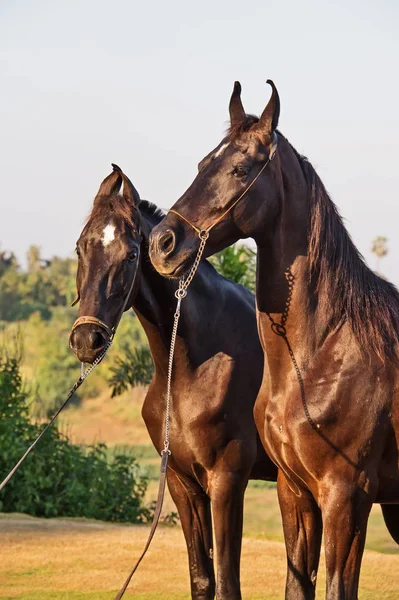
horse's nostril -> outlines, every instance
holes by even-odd
[[[78,347],[78,342],[77,344],[79,337],[77,340],[76,331],[73,331],[70,337],[70,345],[72,349],[77,349]]]
[[[167,230],[159,239],[159,247],[160,251],[164,254],[168,254],[173,251],[175,244],[175,238],[174,234],[171,230]]]
[[[103,347],[104,346],[106,341],[104,337],[101,332],[95,331],[97,332],[92,332],[90,335],[91,340],[90,346],[92,350],[95,350]]]

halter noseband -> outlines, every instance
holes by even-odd
[[[175,214],[187,223],[199,236],[201,240],[207,240],[210,231],[228,214],[247,193],[255,183],[272,159],[274,158],[277,148],[278,139],[275,131],[273,134],[273,140],[268,158],[258,173],[240,196],[233,202],[229,208],[222,213],[210,226],[205,229],[201,229],[192,223],[180,213],[174,209],[169,209],[169,211]]]
[[[104,322],[94,316],[80,316],[74,323],[71,330],[71,335],[78,326],[85,324],[92,324],[96,325],[105,331],[110,339],[112,339],[115,332],[115,327],[111,328]]]

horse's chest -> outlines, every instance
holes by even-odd
[[[355,375],[350,367],[338,368],[326,362],[322,369],[301,369],[303,388],[298,379],[288,379],[288,383],[274,389],[270,384],[268,397],[264,405],[264,417],[263,428],[265,448],[273,459],[284,472],[291,475],[291,479],[305,482],[311,488],[314,483],[325,475],[333,461],[339,457],[344,463],[355,464],[359,457],[368,454],[370,445],[366,442],[373,437],[382,408],[384,394],[380,394],[381,398],[377,403],[375,396],[377,377],[365,369],[361,371],[358,364]]]
[[[284,462],[288,461],[291,454],[291,450],[295,445],[296,434],[298,427],[297,420],[292,409],[296,399],[291,396],[292,402],[290,404],[286,402],[284,397],[279,394],[275,394],[265,406],[264,419],[264,430],[263,430],[266,449],[273,459],[280,465]]]
[[[212,361],[200,368],[189,377],[176,377],[177,384],[172,386],[170,419],[170,446],[174,457],[180,464],[199,463],[207,468],[211,467],[219,450],[229,438],[229,431],[232,427],[232,420],[235,424],[238,419],[232,416],[235,404],[228,385],[234,364],[228,356],[218,360],[214,357]],[[158,381],[149,389],[143,408],[143,417],[153,443],[158,450],[162,448],[165,430],[166,402],[166,381]],[[247,414],[253,414],[250,405]]]

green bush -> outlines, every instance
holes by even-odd
[[[99,444],[87,449],[74,445],[53,426],[0,494],[0,510],[4,512],[22,512],[41,517],[55,517],[59,516],[82,517],[124,522],[147,522],[151,511],[143,506],[143,500],[148,480],[139,476],[137,464],[133,456],[119,452],[110,457],[105,445]],[[3,350],[0,360],[0,478],[4,478],[39,432],[42,427],[30,421],[26,393],[24,389],[19,366],[20,361],[18,356],[11,357]]]
[[[215,268],[225,277],[248,288],[254,293],[256,285],[256,251],[245,245],[236,244],[226,248],[208,259]]]
[[[120,395],[130,387],[135,387],[138,385],[148,385],[151,381],[154,371],[154,366],[151,353],[148,346],[142,346],[133,349],[126,345],[124,349],[123,359],[118,355],[114,360],[115,366],[111,366],[110,370],[112,375],[109,379],[108,382],[112,389],[112,397]]]

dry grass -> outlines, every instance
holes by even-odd
[[[122,526],[74,520],[41,520],[19,515],[0,519],[1,544],[0,557],[0,598],[11,600],[112,600],[142,548],[148,532],[147,528]],[[275,490],[248,487],[246,498],[242,567],[242,587],[245,600],[282,600],[284,596],[285,558],[279,510]],[[141,406],[145,391],[138,389],[111,400],[108,389],[99,398],[84,401],[81,407],[69,409],[63,417],[64,428],[68,429],[74,441],[88,443],[101,440],[109,444],[147,445],[151,443],[141,416]],[[181,529],[159,528],[149,553],[138,572],[127,596],[143,600],[186,600],[190,599],[186,552]],[[399,555],[366,551],[362,570],[360,600],[397,600],[399,596]],[[394,544],[384,527],[379,507],[374,507],[370,518],[367,547],[387,553],[398,552],[399,547]],[[324,566],[321,564],[317,600],[324,597]],[[151,481],[148,500],[155,497],[156,483]],[[166,500],[165,511],[176,510],[169,496]]]
[[[142,548],[148,532],[146,527],[122,526],[73,520],[45,520],[16,515],[0,519],[1,548],[0,598],[18,600],[112,600],[115,594]],[[157,533],[152,546],[136,576],[127,597],[134,597],[140,600],[189,600],[189,588],[187,562],[184,541],[180,528],[168,528],[162,527]],[[281,542],[245,538],[243,544],[242,577],[243,597],[248,600],[283,600],[285,570],[285,551]],[[399,598],[399,556],[385,555],[367,551],[364,558],[361,581],[360,600],[393,600]],[[322,567],[320,577],[318,599],[323,598],[324,580]]]
[[[71,440],[75,443],[89,444],[100,441],[112,446],[116,444],[139,445],[152,444],[141,414],[141,410],[145,395],[146,389],[140,386],[111,399],[111,389],[105,389],[103,393],[95,398],[83,400],[80,406],[70,405],[60,417],[61,428],[68,433]]]

